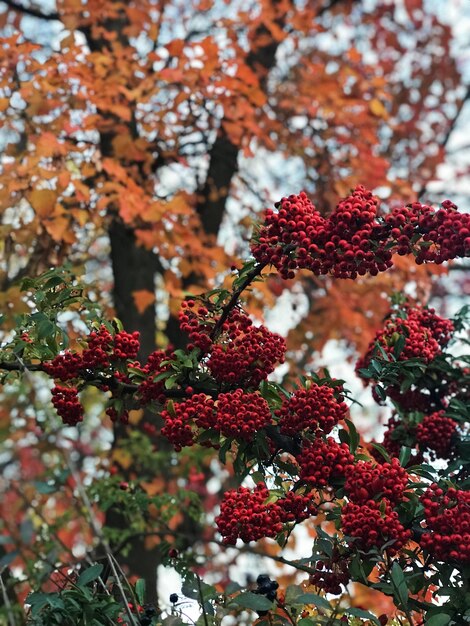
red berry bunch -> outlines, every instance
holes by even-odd
[[[296,460],[299,466],[299,477],[302,482],[305,482],[317,487],[324,487],[331,486],[333,480],[342,478],[351,471],[354,458],[350,452],[346,443],[339,444],[331,436],[326,439],[318,438],[313,442],[309,442],[305,441],[300,453],[296,455]]]
[[[227,437],[249,441],[255,433],[272,422],[270,407],[267,402],[258,392],[246,393],[240,388],[232,392],[223,393],[218,396],[215,428]]]
[[[385,323],[384,328],[377,332],[364,357],[359,360],[356,366],[357,371],[366,367],[377,351],[377,342],[385,352],[392,356],[397,342],[402,335],[405,339],[403,347],[398,357],[399,362],[414,358],[419,358],[429,363],[440,353],[450,340],[454,327],[452,322],[435,314],[435,310],[431,308],[426,308],[416,305],[405,304],[399,311],[393,311]],[[401,315],[405,315],[404,319]]]
[[[78,391],[76,387],[70,387],[56,386],[51,390],[52,398],[52,403],[58,414],[62,419],[63,423],[70,426],[74,426],[83,420],[83,408],[78,398]]]
[[[119,421],[123,424],[128,424],[129,420],[129,410],[124,410],[120,413],[113,407],[108,407],[105,412],[110,418],[113,423],[115,423]]]
[[[111,349],[112,351],[113,338],[111,334],[103,324],[98,331],[92,331],[87,338],[87,349],[83,350],[82,357],[84,367],[90,369],[97,368],[104,368],[109,366]]]
[[[231,490],[225,493],[221,503],[220,512],[215,521],[218,529],[223,538],[223,544],[234,545],[239,537],[246,543],[266,537],[274,537],[283,529],[280,507],[276,502],[266,503],[270,494],[268,489],[263,483],[259,483],[254,490],[244,487],[240,487],[236,490]]]
[[[309,495],[299,495],[289,491],[285,497],[280,498],[274,502],[268,502],[270,492],[263,483],[258,483],[254,490],[244,487],[226,492],[222,501],[220,513],[215,521],[225,544],[234,545],[239,537],[245,544],[266,537],[275,537],[282,529],[284,523],[299,522],[317,514],[317,508]]]
[[[81,355],[67,351],[62,354],[56,356],[53,360],[43,363],[43,369],[51,378],[58,379],[62,381],[70,380],[78,377],[80,371],[83,367],[83,363]]]
[[[275,503],[280,507],[280,515],[283,523],[293,522],[297,523],[309,518],[317,514],[318,510],[310,495],[301,495],[290,491],[282,498]]]
[[[248,387],[256,387],[273,372],[277,364],[284,361],[286,349],[285,340],[280,335],[271,332],[264,326],[254,326],[252,321],[243,311],[234,311],[223,326],[221,335],[217,343],[212,346],[207,365],[215,379],[219,382]]]
[[[296,390],[290,397],[283,400],[282,407],[274,413],[279,417],[279,422],[282,433],[293,436],[303,431],[315,432],[319,430],[326,434],[330,433],[336,424],[346,416],[347,406],[342,400],[342,396],[334,389],[326,385],[319,385],[312,381],[308,388]]]
[[[165,404],[166,400],[164,393],[164,380],[155,381],[154,378],[170,368],[170,364],[162,365],[162,362],[171,360],[174,356],[171,349],[165,350],[157,350],[151,353],[148,358],[146,364],[142,367],[138,362],[132,365],[148,376],[140,383],[138,393],[142,404],[147,404],[155,400],[161,404]]]
[[[261,229],[256,241],[252,247],[252,252],[255,258],[261,263],[268,263],[276,267],[284,279],[294,278],[295,272],[300,266],[301,259],[312,258],[314,253],[312,246],[318,247],[316,243],[325,240],[327,232],[327,221],[323,218],[304,192],[301,192],[298,196],[292,195],[287,198],[282,198],[280,202],[275,204],[275,208],[279,209],[277,213],[270,209],[265,211],[265,224]]]
[[[455,204],[449,201],[443,201],[441,209],[437,210],[429,206],[416,202],[404,207],[396,207],[384,220],[391,229],[391,235],[397,242],[397,253],[403,256],[412,252],[416,255],[415,263],[433,262],[438,264],[454,258],[466,256],[470,248],[470,215],[459,213]]]
[[[355,278],[368,273],[374,275],[393,266],[392,258],[394,251],[402,255],[415,252],[417,264],[430,261],[439,263],[457,256],[466,256],[470,250],[470,214],[458,214],[455,205],[449,202],[443,203],[443,208],[437,211],[418,202],[406,207],[396,208],[384,218],[377,216],[378,199],[362,186],[357,186],[350,195],[341,201],[328,219],[323,218],[304,192],[281,199],[275,206],[278,212],[268,209],[265,213],[265,222],[252,246],[252,254],[261,263],[275,265],[284,279],[293,278],[296,269],[305,268],[318,275],[330,273],[339,278]]]
[[[470,492],[452,488],[448,488],[446,492],[434,482],[421,498],[426,521],[427,532],[423,534],[420,540],[421,546],[440,561],[448,561],[449,559],[463,563],[470,563]]]
[[[172,443],[176,451],[180,451],[184,446],[191,446],[194,444],[199,428],[204,429],[214,428],[215,422],[215,409],[213,399],[201,393],[193,395],[192,397],[182,402],[174,403],[170,400],[161,414],[164,424],[161,433],[164,436]]]
[[[345,556],[333,553],[332,558],[317,561],[315,568],[316,572],[309,577],[309,583],[328,593],[336,595],[342,593],[341,585],[345,586],[350,582],[349,561]]]
[[[131,333],[124,331],[119,331],[114,337],[113,348],[114,346],[113,354],[113,358],[118,359],[136,359],[140,346],[139,338],[140,334],[138,331]]]
[[[179,313],[179,324],[182,331],[189,335],[191,342],[187,347],[190,350],[197,346],[203,353],[208,352],[212,344],[212,341],[210,336],[213,329],[215,315],[208,310],[206,306],[197,306],[195,301],[191,299],[182,302],[181,309]]]
[[[379,502],[370,500],[365,503],[357,504],[353,502],[349,502],[342,508],[341,523],[342,530],[345,535],[357,538],[357,544],[360,548],[365,550],[375,547],[379,548],[389,541],[395,542],[385,549],[392,556],[402,548],[412,536],[411,530],[405,530],[398,517],[398,513],[392,509],[390,503],[387,499],[383,499]]]
[[[377,497],[384,497],[393,504],[397,503],[403,498],[403,494],[408,484],[408,474],[400,464],[397,458],[393,458],[390,463],[376,464],[370,461],[359,461],[348,471],[345,487],[345,491],[349,499],[357,503],[364,503]]]
[[[449,458],[452,452],[453,446],[453,442],[452,438],[457,428],[457,424],[453,419],[444,416],[444,410],[430,414],[432,415],[425,416],[421,423],[416,426],[416,439],[421,449],[430,451],[432,455],[442,458]]]

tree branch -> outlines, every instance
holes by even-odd
[[[42,13],[40,10],[33,7],[26,7],[12,0],[1,0],[8,8],[20,13],[37,18],[47,20],[55,21],[60,20],[60,16],[58,12],[46,13]]]

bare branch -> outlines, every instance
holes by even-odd
[[[39,9],[32,7],[26,7],[21,4],[19,4],[13,0],[1,0],[8,8],[23,14],[41,19],[54,21],[56,20],[60,20],[60,16],[58,12],[46,13],[42,13]]]

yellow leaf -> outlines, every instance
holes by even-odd
[[[111,458],[114,462],[118,464],[124,469],[128,469],[133,461],[131,454],[126,450],[119,448],[113,450]]]
[[[44,226],[47,231],[56,242],[60,242],[63,241],[67,243],[72,243],[75,241],[75,237],[73,233],[70,229],[70,222],[68,218],[60,215],[52,219],[44,221]]]
[[[0,98],[0,111],[2,112],[6,110],[8,108],[9,104],[9,98]]]
[[[370,112],[371,110],[372,114],[378,117],[387,118],[388,116],[387,110],[385,108],[383,104],[379,99],[375,98],[369,103]]]
[[[49,217],[54,212],[57,195],[55,191],[47,189],[34,189],[29,196],[29,201],[35,212],[42,219]]]
[[[141,314],[150,306],[155,302],[155,294],[149,290],[138,290],[132,292],[134,303],[139,313]]]

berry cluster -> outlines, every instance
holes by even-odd
[[[253,490],[245,487],[240,487],[236,490],[227,491],[221,503],[220,513],[215,521],[225,544],[234,545],[239,537],[245,544],[266,537],[273,538],[282,531],[284,523],[300,522],[317,513],[317,509],[309,496],[298,495],[292,492],[274,502],[269,501],[270,492],[263,483],[259,483]]]
[[[331,436],[326,439],[317,438],[314,442],[305,441],[300,453],[296,455],[296,460],[299,466],[299,477],[301,481],[321,488],[331,486],[333,482],[343,478],[351,471],[354,458],[350,452],[346,443],[339,444]]]
[[[411,530],[405,529],[399,520],[397,512],[393,510],[388,500],[384,498],[379,502],[370,499],[366,503],[358,504],[349,501],[342,509],[341,522],[343,534],[357,539],[357,545],[362,549],[367,550],[374,547],[381,548],[385,543],[393,541],[392,545],[387,546],[386,551],[392,556],[398,552],[408,541],[412,535]]]
[[[408,474],[399,463],[398,459],[392,458],[391,463],[375,464],[370,461],[359,461],[349,470],[345,485],[345,490],[349,499],[357,503],[365,503],[370,500],[380,497],[386,498],[390,503],[395,504],[401,500],[404,492],[408,484]]]
[[[247,393],[240,388],[232,392],[223,393],[218,396],[215,428],[227,437],[249,441],[257,431],[270,424],[272,420],[269,406],[265,399],[257,392]]]
[[[274,413],[279,419],[281,432],[292,437],[302,431],[308,431],[314,434],[318,429],[327,435],[347,414],[347,406],[342,400],[342,396],[334,389],[326,385],[321,385],[311,382],[309,388],[296,390],[290,397],[283,400],[282,407]]]
[[[421,546],[440,561],[448,561],[449,559],[463,563],[470,563],[470,492],[452,488],[448,488],[446,492],[434,482],[421,498],[424,509],[427,531],[420,539]]]
[[[457,424],[453,419],[444,416],[443,410],[431,414],[423,418],[422,422],[417,425],[416,430],[416,439],[421,450],[425,450],[430,452],[432,456],[436,456],[442,458],[449,458],[452,452],[454,445],[453,437],[457,428]]]
[[[188,351],[196,347],[204,353],[208,352],[212,344],[211,333],[213,329],[214,319],[214,315],[210,313],[206,306],[200,306],[196,308],[196,302],[193,299],[182,301],[181,309],[179,313],[179,323],[181,330],[189,336],[191,342],[187,347]]]
[[[131,364],[134,368],[140,370],[146,377],[139,385],[138,395],[143,405],[149,404],[150,402],[155,401],[161,404],[165,404],[166,400],[164,393],[164,380],[154,380],[158,375],[168,370],[170,367],[169,363],[162,365],[163,361],[170,361],[175,357],[171,349],[166,350],[156,350],[150,354],[144,367],[137,363]]]
[[[53,360],[43,363],[43,370],[51,377],[62,381],[63,382],[77,378],[81,369],[83,368],[83,361],[81,355],[68,351],[63,354],[57,355]]]
[[[207,365],[213,376],[218,382],[247,387],[256,387],[273,372],[277,364],[285,362],[286,342],[280,335],[271,332],[263,325],[255,327],[251,319],[242,311],[233,311],[229,318],[222,328],[222,333],[217,343],[212,346]]]
[[[346,586],[350,580],[349,561],[345,556],[334,552],[331,558],[317,561],[315,568],[316,572],[309,577],[309,583],[328,593],[336,595],[342,593],[341,585]]]
[[[164,436],[172,443],[176,451],[180,451],[184,446],[192,446],[196,439],[199,428],[204,429],[214,428],[215,422],[215,409],[213,399],[201,393],[202,394],[195,394],[190,398],[182,402],[174,403],[170,399],[161,414],[164,424],[161,433]]]
[[[83,408],[78,398],[78,391],[76,387],[65,387],[56,385],[51,391],[52,397],[52,403],[58,414],[62,419],[63,423],[70,426],[74,426],[83,420]]]
[[[429,364],[440,353],[450,340],[454,327],[452,322],[435,314],[435,310],[431,308],[426,308],[416,305],[405,304],[398,310],[392,311],[385,323],[384,328],[377,332],[366,353],[358,362],[356,366],[357,371],[367,367],[371,360],[378,352],[377,343],[385,353],[402,361],[414,358],[419,358]],[[394,354],[397,341],[402,341],[404,337],[404,343],[398,355]]]
[[[113,349],[113,359],[136,359],[140,346],[139,337],[140,333],[137,331],[130,333],[124,331],[120,331],[114,336]]]
[[[270,600],[273,601],[277,598],[277,589],[279,588],[279,584],[276,580],[271,580],[268,575],[259,575],[256,580],[257,586],[255,592],[265,596]],[[260,615],[265,612],[261,612]]]
[[[318,275],[330,273],[339,278],[355,278],[368,273],[374,275],[391,267],[393,254],[415,254],[417,263],[432,261],[437,263],[460,256],[465,256],[470,250],[470,215],[457,213],[456,206],[446,201],[439,210],[417,203],[404,207],[396,208],[384,218],[377,216],[378,199],[362,186],[357,186],[350,195],[341,201],[329,218],[324,218],[302,191],[299,195],[292,195],[275,204],[276,212],[270,209],[265,212],[265,222],[252,246],[252,254],[261,263],[275,266],[283,278],[294,278],[296,269],[305,268]]]
[[[266,537],[272,538],[282,531],[283,526],[279,508],[276,503],[266,503],[269,497],[269,491],[263,483],[259,483],[254,490],[244,487],[240,487],[236,490],[232,490],[225,492],[220,508],[220,513],[216,518],[216,524],[225,544],[234,545],[239,537],[245,544]]]
[[[458,213],[456,205],[447,200],[442,203],[442,208],[437,211],[432,207],[415,202],[405,207],[398,207],[385,217],[385,222],[391,229],[391,235],[396,241],[397,246],[396,252],[401,255],[414,253],[416,263],[431,262],[438,264],[457,257],[466,255],[470,248],[470,215]]]

